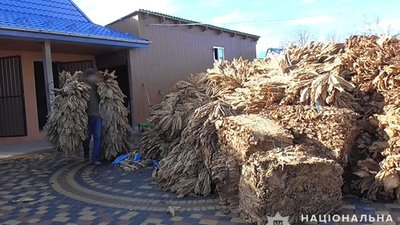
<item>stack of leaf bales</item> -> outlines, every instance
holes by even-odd
[[[214,153],[211,164],[211,180],[215,185],[216,191],[218,194],[219,203],[223,205],[237,205],[239,201],[239,195],[238,186],[240,178],[242,165],[243,164],[230,155],[221,151]]]
[[[277,211],[282,215],[289,216],[291,221],[298,221],[300,215],[317,214],[326,214],[341,206],[342,167],[334,161],[315,157],[307,153],[314,150],[308,150],[304,148],[314,148],[300,145],[283,148],[278,148],[265,152],[258,152],[252,155],[248,161],[243,165],[239,188],[239,193],[240,203],[239,207],[241,214],[251,222],[261,225],[267,223],[267,216],[274,216]]]
[[[242,115],[226,117],[216,123],[220,150],[213,158],[212,177],[215,182],[219,197],[221,203],[232,204],[237,204],[238,196],[238,185],[240,177],[242,164],[247,161],[250,156],[256,152],[260,151],[264,152],[277,147],[285,147],[293,144],[293,137],[289,132],[273,121],[254,114]]]
[[[321,107],[317,109],[307,106],[299,106],[281,106],[271,107],[262,112],[265,116],[276,121],[286,129],[292,131],[295,139],[295,143],[302,143],[316,146],[325,152],[326,158],[330,158],[338,161],[341,165],[346,166],[349,160],[349,156],[351,151],[352,145],[360,130],[362,124],[359,120],[360,118],[359,114],[347,109],[330,107]]]
[[[267,151],[279,147],[285,147],[293,144],[293,137],[289,131],[281,127],[278,123],[259,115],[251,114],[249,115],[241,115],[228,117],[224,118],[219,126],[218,132],[220,148],[233,156],[242,163],[246,161],[254,153],[260,151]]]
[[[240,169],[241,173],[221,173],[219,177],[223,177],[221,184],[216,182],[217,190],[221,190],[223,194],[219,193],[220,198],[227,199],[229,203],[234,203],[235,197],[239,196],[239,208],[242,214],[251,222],[262,224],[266,223],[267,216],[273,216],[277,212],[287,216],[294,220],[301,214],[327,213],[341,205],[341,191],[343,167],[339,163],[346,164],[346,138],[355,138],[354,130],[341,129],[334,133],[328,130],[328,123],[335,129],[344,126],[344,121],[355,124],[347,126],[356,126],[358,114],[346,109],[323,107],[320,112],[307,106],[273,106],[262,114],[251,114],[226,117],[216,123],[218,131],[220,150],[230,164],[229,168],[233,165]],[[230,197],[224,193],[234,194],[232,186],[237,186],[239,184],[238,193]],[[342,121],[343,112],[350,113]],[[335,143],[330,138],[336,138]],[[238,163],[232,163],[233,159]],[[223,185],[227,185],[224,189]]]

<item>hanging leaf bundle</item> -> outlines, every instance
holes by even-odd
[[[65,71],[60,74],[63,79],[64,84],[63,88],[67,87],[69,91],[67,93],[60,89],[54,89],[55,98],[51,105],[53,109],[50,113],[48,120],[44,128],[46,130],[49,141],[57,147],[57,149],[67,154],[75,154],[81,150],[82,144],[86,137],[87,117],[86,108],[87,110],[87,103],[89,99],[89,91],[87,86],[78,80],[82,77],[82,72],[77,72],[73,75]]]
[[[211,195],[211,165],[214,154],[218,151],[218,140],[214,121],[235,114],[228,103],[218,100],[204,105],[195,110],[182,134],[179,142],[166,157],[160,161],[160,168],[157,174],[156,178],[162,187],[177,194],[182,196],[190,194],[207,195]]]
[[[206,95],[204,89],[202,89],[202,85],[198,83],[196,78],[192,77],[188,82],[181,81],[176,84],[171,93],[165,96],[162,104],[155,105],[150,110],[150,116],[147,121],[151,124],[151,129],[145,133],[141,141],[143,147],[143,151],[142,153],[145,158],[158,159],[166,157],[173,147],[177,145],[179,142],[182,132],[188,124],[189,120],[195,109],[208,102],[211,100],[210,96]]]
[[[124,104],[124,100],[125,96],[120,88],[116,79],[115,71],[111,73],[107,71],[101,72],[102,80],[98,85],[98,91],[100,98],[100,105],[99,103],[100,114],[102,118],[102,130],[103,134],[102,139],[102,154],[106,159],[110,160],[122,153],[126,153],[129,149],[129,142],[131,134],[131,128],[128,119],[128,110]]]

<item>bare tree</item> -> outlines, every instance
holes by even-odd
[[[329,42],[336,43],[341,41],[341,37],[335,33],[331,33],[326,36],[326,41]]]
[[[313,34],[308,30],[303,28],[296,30],[293,35],[295,43],[297,43],[298,46],[304,46],[310,43],[314,38]]]
[[[387,27],[385,32],[387,36],[388,34],[388,36],[392,35],[393,31],[392,33],[392,27],[390,23]]]
[[[313,34],[308,29],[304,28],[299,28],[293,32],[289,40],[286,40],[281,43],[282,46],[285,47],[292,45],[300,47],[304,46],[310,43],[315,39]]]
[[[364,24],[365,30],[363,33],[366,35],[392,35],[393,33],[392,27],[391,24],[388,24],[382,23],[379,17],[376,17],[373,21],[369,20],[366,17],[364,20]]]

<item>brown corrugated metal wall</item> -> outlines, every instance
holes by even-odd
[[[17,57],[12,57],[0,58],[0,137],[24,136],[27,134],[26,127],[26,122],[24,100],[22,77],[21,64],[20,57],[16,56]]]
[[[213,65],[213,46],[223,47],[225,52],[225,59],[230,60],[241,57],[245,59],[254,59],[256,56],[256,46],[257,40],[251,37],[237,36],[231,33],[226,33],[211,29],[203,30],[203,27],[177,26],[153,26],[150,24],[160,24],[160,18],[150,15],[141,15],[138,17],[131,17],[113,24],[109,27],[125,32],[142,37],[151,41],[151,46],[147,49],[133,49],[134,56],[132,64],[134,72],[132,82],[134,103],[136,122],[144,121],[148,115],[148,110],[149,104],[147,98],[147,93],[150,100],[150,105],[159,103],[163,95],[167,94],[171,88],[177,81],[187,79],[188,75],[204,72]],[[168,20],[164,20],[163,23],[168,23]]]

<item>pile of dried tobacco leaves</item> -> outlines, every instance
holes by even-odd
[[[219,195],[221,203],[238,204],[243,216],[253,222],[264,223],[267,215],[272,217],[277,211],[284,212],[294,220],[299,213],[328,213],[340,205],[341,193],[340,188],[343,182],[350,183],[351,190],[372,199],[381,198],[400,199],[400,113],[399,109],[400,85],[400,42],[396,37],[352,36],[344,43],[313,43],[302,48],[291,47],[284,52],[284,57],[250,61],[240,60],[218,62],[206,73],[193,76],[186,82],[180,81],[160,104],[153,107],[149,120],[151,127],[142,140],[144,157],[160,159],[160,167],[155,176],[161,186],[182,196],[195,194],[208,195],[214,191]]]

